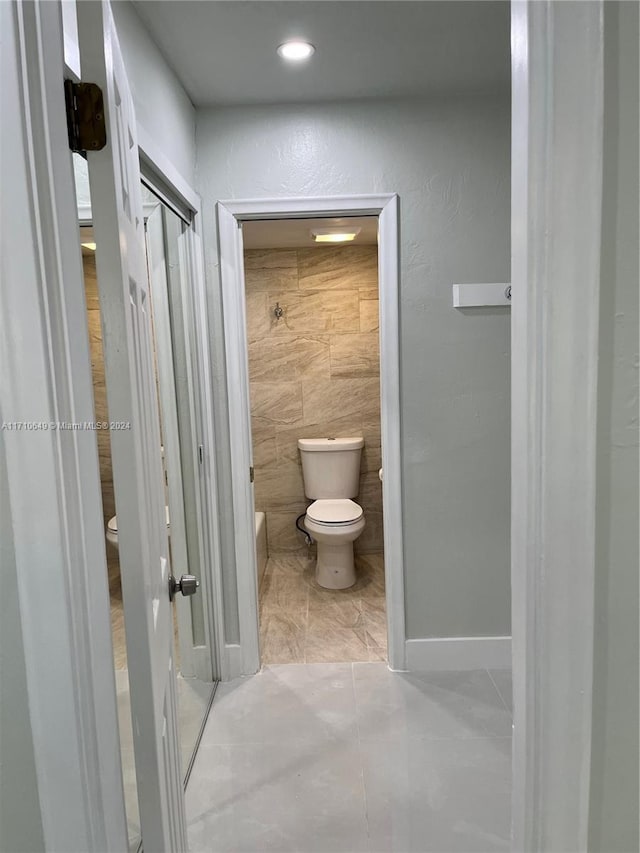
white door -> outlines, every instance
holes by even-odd
[[[189,561],[182,476],[181,450],[172,341],[172,333],[168,287],[165,230],[165,211],[159,202],[146,221],[146,241],[149,282],[152,297],[154,335],[161,415],[167,502],[171,524],[171,561],[175,575],[189,572]],[[193,649],[190,599],[179,596],[175,602],[178,626],[178,641],[180,657],[180,668],[183,676],[194,677]]]
[[[135,115],[109,3],[77,3],[82,81],[96,83],[103,91],[108,142],[104,149],[88,153],[88,160],[101,314],[113,469],[129,673],[135,757],[142,839],[146,853],[187,850],[177,725],[176,684],[173,660],[173,628],[169,592],[170,572],[162,468],[159,417],[151,326],[151,308],[146,266],[143,216]]]

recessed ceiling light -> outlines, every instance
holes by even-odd
[[[318,229],[311,232],[315,242],[335,243],[348,242],[353,241],[360,232],[360,228],[349,231],[337,232],[338,231],[327,229]]]
[[[291,40],[280,45],[277,49],[278,55],[287,60],[292,61],[302,61],[310,58],[315,51],[315,47],[311,44],[307,42],[299,40]]]
[[[83,248],[85,248],[89,250],[94,251],[96,250],[96,243],[94,242],[86,242],[81,244]]]

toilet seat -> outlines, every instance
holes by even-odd
[[[358,504],[349,499],[322,499],[314,502],[308,507],[306,512],[307,516],[312,522],[329,527],[342,527],[351,525],[360,520],[363,516],[363,510]]]

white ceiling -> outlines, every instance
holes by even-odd
[[[508,88],[510,76],[509,3],[474,0],[319,0],[196,0],[134,0],[135,8],[196,106],[309,102],[374,98],[410,98],[463,90],[481,92]],[[276,55],[277,45],[295,36],[314,43],[317,52],[308,62],[292,67]]]
[[[321,249],[327,246],[346,245],[377,245],[378,217],[344,217],[342,218],[328,218],[248,221],[243,223],[243,247],[250,249],[315,247]],[[311,231],[319,228],[339,231],[361,229],[355,239],[347,244],[315,243]]]

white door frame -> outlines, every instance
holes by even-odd
[[[226,361],[231,453],[232,499],[241,651],[241,671],[232,675],[255,673],[260,667],[253,489],[249,477],[252,455],[244,276],[241,223],[248,220],[306,218],[325,216],[377,216],[379,221],[378,264],[379,273],[381,420],[383,483],[383,511],[389,666],[395,670],[405,670],[405,616],[400,435],[401,420],[400,401],[399,264],[399,200],[396,194],[222,201],[217,204]]]
[[[204,680],[219,680],[223,675],[221,656],[224,643],[221,585],[221,562],[219,544],[215,459],[215,441],[209,373],[210,357],[207,331],[206,294],[202,262],[200,198],[183,180],[173,167],[153,145],[143,131],[145,150],[140,152],[141,171],[144,182],[188,225],[179,245],[180,266],[184,285],[182,294],[183,328],[188,365],[191,443],[194,453],[191,463],[200,486],[197,504],[201,582],[199,593],[202,597],[207,645],[187,647],[187,643],[180,642],[181,658],[189,674]],[[179,635],[193,636],[193,627],[190,599],[177,598]]]
[[[588,849],[594,607],[596,465],[596,424],[603,132],[603,49],[602,2],[570,3],[518,0],[512,3],[512,573],[514,720],[512,849],[521,853],[537,851],[584,851]]]
[[[200,592],[203,600],[205,623],[209,648],[194,656],[196,675],[203,679],[212,677],[214,681],[226,678],[223,649],[225,649],[220,538],[215,449],[216,445],[206,289],[202,235],[202,199],[163,153],[147,130],[139,122],[138,135],[141,175],[169,207],[190,224],[185,243],[184,263],[191,286],[185,294],[185,322],[188,327],[186,336],[189,347],[193,394],[193,444],[200,454],[194,463],[201,470],[199,520],[203,574]]]
[[[0,292],[2,420],[44,423],[46,428],[2,432],[8,465],[2,512],[10,512],[24,656],[40,812],[45,850],[121,851],[128,848],[121,766],[97,445],[94,431],[50,429],[52,422],[89,423],[95,419],[88,333],[71,155],[67,147],[51,146],[51,139],[67,139],[66,114],[62,83],[63,41],[59,3],[2,3],[2,111],[17,118],[10,131],[2,130],[2,285]]]

